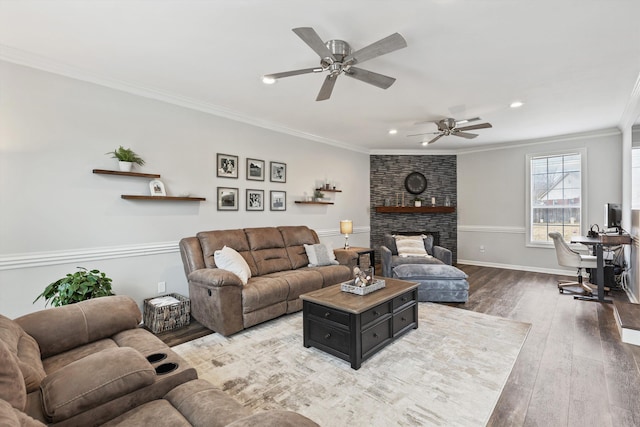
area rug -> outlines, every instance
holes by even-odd
[[[225,338],[219,334],[212,334],[172,348],[198,370],[198,375],[216,385],[253,410],[286,409],[301,413],[324,427],[345,426],[481,426],[486,424],[500,395],[530,328],[529,324],[432,303],[419,303],[419,328],[409,332],[364,362],[359,370],[352,370],[349,363],[314,348],[303,348],[302,313],[284,316]]]

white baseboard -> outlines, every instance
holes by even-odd
[[[506,264],[486,262],[471,260],[458,259],[457,264],[473,265],[477,266],[497,268],[503,269],[516,270],[540,273],[544,273],[554,275],[571,276],[575,276],[575,270],[569,270],[546,268],[530,266]]]

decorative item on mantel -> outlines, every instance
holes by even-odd
[[[340,233],[345,235],[345,242],[344,249],[348,249],[350,248],[348,240],[348,235],[353,233],[353,227],[352,220],[341,220],[340,223]]]
[[[313,195],[314,201],[320,201],[324,198],[324,194],[319,190],[315,190],[314,193],[314,197]]]
[[[421,207],[422,205],[422,198],[418,197],[415,197],[412,201],[414,205],[414,207]]]

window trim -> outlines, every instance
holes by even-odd
[[[531,218],[531,160],[542,157],[552,157],[576,154],[580,154],[581,181],[580,230],[580,235],[585,235],[588,221],[587,206],[588,206],[587,199],[587,149],[583,147],[581,148],[570,149],[555,151],[548,151],[536,153],[530,153],[526,155],[526,163],[525,168],[526,180],[525,199],[525,247],[548,248],[554,248],[553,241],[541,242],[531,240],[531,233],[532,229]]]

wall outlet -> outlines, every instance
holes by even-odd
[[[485,251],[485,247],[484,245],[480,245],[479,249],[481,253],[484,253]]]
[[[157,291],[158,293],[162,293],[166,292],[166,282],[162,281],[163,282],[158,282]]]

